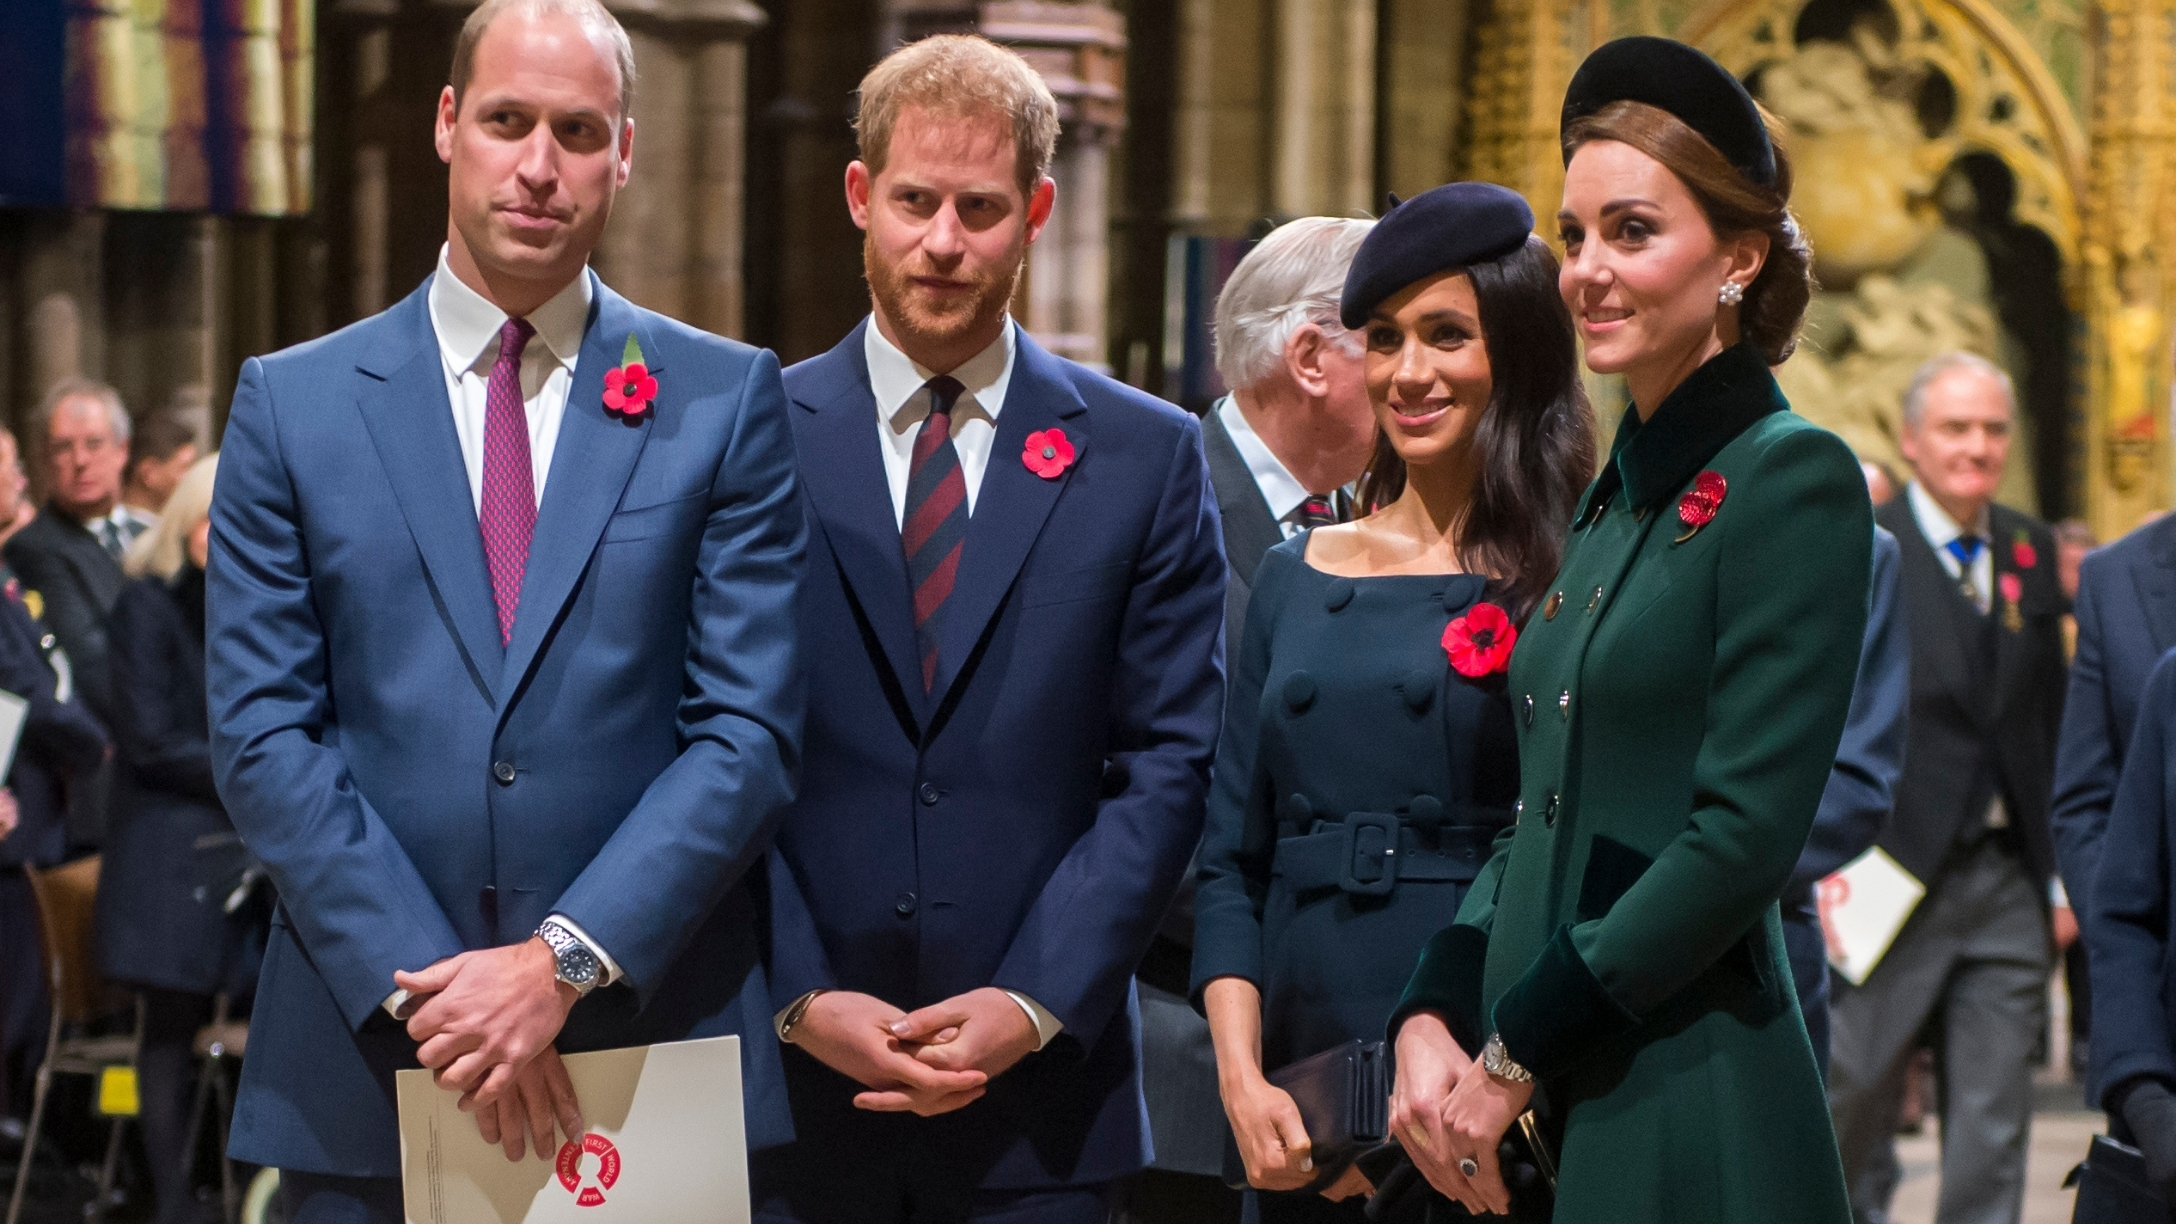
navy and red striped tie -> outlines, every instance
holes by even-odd
[[[913,597],[918,655],[925,692],[933,688],[937,665],[941,611],[954,586],[969,520],[965,480],[951,436],[950,415],[964,387],[950,376],[938,376],[926,384],[931,410],[920,427],[913,448],[901,535]]]

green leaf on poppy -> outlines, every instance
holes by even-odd
[[[623,369],[630,365],[637,364],[647,364],[641,347],[636,336],[630,333],[624,346],[621,367]]]

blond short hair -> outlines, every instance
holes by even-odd
[[[631,116],[637,73],[631,42],[623,27],[599,0],[484,0],[466,19],[458,35],[449,79],[457,115],[473,71],[475,49],[491,23],[510,9],[519,9],[531,16],[564,15],[575,18],[593,38],[601,38],[613,53],[620,79],[620,118]]]
[[[977,35],[941,34],[896,49],[872,68],[861,81],[855,124],[860,158],[873,176],[883,171],[897,117],[907,108],[918,108],[946,118],[994,117],[1006,122],[1014,139],[1018,179],[1024,194],[1031,194],[1048,173],[1059,134],[1057,103],[1041,76],[1017,53]]]
[[[187,543],[193,530],[210,516],[218,458],[216,451],[194,462],[179,482],[152,527],[142,533],[129,547],[123,559],[122,570],[130,577],[154,576],[171,581],[188,560]]]

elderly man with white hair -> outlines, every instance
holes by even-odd
[[[1233,271],[1218,299],[1215,321],[1217,371],[1232,392],[1214,404],[1204,418],[1204,447],[1220,512],[1228,572],[1226,602],[1227,652],[1237,651],[1253,575],[1269,549],[1303,529],[1351,518],[1350,487],[1373,454],[1377,431],[1363,376],[1364,343],[1338,323],[1338,306],[1348,267],[1374,222],[1309,216],[1281,225],[1254,247]],[[1128,1188],[1120,1218],[1135,1223],[1238,1221],[1241,1198],[1221,1183],[1227,1124],[1218,1093],[1214,1055],[1207,1025],[1187,1001],[1192,950],[1192,872],[1140,971],[1146,1093],[1155,1148],[1155,1163]]]

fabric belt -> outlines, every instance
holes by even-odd
[[[1271,870],[1296,891],[1335,886],[1352,895],[1388,895],[1399,882],[1473,881],[1488,858],[1494,839],[1510,821],[1511,812],[1504,810],[1504,825],[1446,824],[1425,832],[1394,813],[1354,813],[1341,822],[1322,822],[1314,833],[1283,838],[1277,844]],[[1474,816],[1492,809],[1468,809]]]

